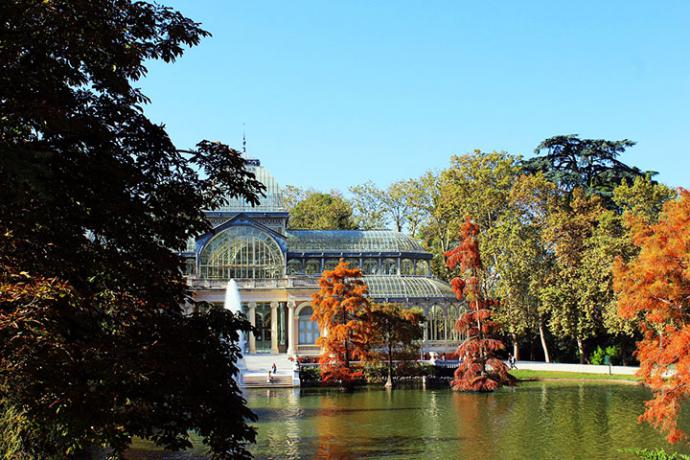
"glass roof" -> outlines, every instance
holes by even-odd
[[[369,296],[378,300],[392,299],[390,300],[424,298],[434,298],[454,301],[457,297],[448,284],[436,279],[423,277],[387,276],[364,276],[363,278],[369,288]]]
[[[260,205],[252,206],[243,199],[239,198],[231,198],[226,205],[212,211],[233,212],[242,212],[246,211],[261,212],[287,212],[284,206],[280,187],[276,180],[267,169],[263,168],[257,160],[248,160],[247,170],[251,171],[256,175],[256,179],[260,181],[266,188],[265,192],[266,196],[260,199]]]
[[[288,251],[301,253],[316,252],[326,252],[337,253],[348,252],[352,253],[369,252],[401,252],[426,253],[419,243],[408,236],[398,232],[383,230],[288,230],[287,235]]]

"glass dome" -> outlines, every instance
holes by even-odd
[[[229,199],[228,204],[212,211],[231,212],[242,212],[246,211],[261,212],[287,212],[283,204],[282,193],[279,184],[269,171],[261,166],[258,160],[248,160],[247,169],[255,174],[257,179],[266,187],[265,193],[265,197],[260,198],[260,204],[253,206],[241,198],[233,198]]]
[[[442,299],[452,301],[456,301],[456,297],[450,286],[442,281],[430,278],[420,277],[390,276],[364,276],[363,278],[369,288],[369,296],[377,300],[392,300],[424,298]]]
[[[288,252],[304,253],[315,252],[344,253],[381,252],[395,252],[420,253],[425,254],[426,252],[417,241],[399,232],[384,230],[365,231],[361,230],[289,230],[288,235]]]
[[[244,278],[265,279],[281,278],[284,274],[284,260],[282,252],[276,241],[267,234],[253,227],[240,226],[228,228],[211,239],[202,250],[199,258],[200,262],[199,271],[201,278],[210,279],[240,279]]]

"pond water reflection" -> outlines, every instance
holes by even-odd
[[[301,459],[320,458],[343,459],[377,458],[394,459],[572,459],[600,459],[633,458],[621,453],[619,449],[630,447],[668,447],[663,437],[647,426],[637,424],[636,419],[650,393],[640,386],[602,384],[554,383],[524,383],[516,388],[503,389],[493,394],[463,394],[444,389],[398,389],[391,392],[375,388],[346,393],[318,389],[286,390],[254,390],[247,392],[248,403],[259,416],[257,445],[251,449],[258,459]],[[155,458],[198,458],[199,450],[186,456],[158,454]],[[685,416],[680,426],[690,427],[690,418]],[[132,452],[135,458],[149,458],[142,452]],[[690,453],[686,445],[671,449]]]
[[[399,389],[392,392],[375,389],[359,391],[350,394],[324,390],[278,391],[254,391],[248,394],[249,403],[259,415],[259,440],[254,451],[258,458],[286,459],[309,458],[457,458],[480,459],[531,458],[578,458],[599,459],[622,458],[619,449],[629,447],[667,447],[662,437],[647,426],[635,423],[649,391],[636,386],[601,384],[532,383],[490,394],[465,394],[442,390]]]

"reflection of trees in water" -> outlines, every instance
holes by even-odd
[[[616,392],[616,387],[574,383],[570,385],[544,383],[539,385],[521,387],[509,412],[505,415],[502,426],[495,440],[496,444],[504,447],[507,459],[528,453],[535,458],[615,458],[620,455],[618,448],[633,445],[649,445],[649,439],[640,442],[640,427],[635,422],[635,415],[641,400],[627,391]]]
[[[419,419],[412,414],[419,414],[422,409],[417,395],[412,394],[409,400],[401,394],[360,390],[354,394],[331,395],[321,398],[314,414],[314,458],[339,460],[368,458],[373,456],[380,457],[411,458],[425,458],[425,442],[434,442],[427,439],[419,438],[419,430],[410,430],[410,423],[414,423]]]
[[[491,460],[496,459],[551,458],[619,458],[618,449],[630,446],[651,448],[664,446],[664,438],[645,425],[638,425],[635,420],[649,392],[641,388],[591,384],[536,383],[521,385],[515,389],[505,388],[493,394],[465,394],[442,390],[397,390],[392,392],[359,390],[353,394],[330,392],[302,396],[286,402],[286,396],[271,398],[263,397],[257,408],[260,418],[257,458],[302,458],[349,459],[372,458],[451,458]]]
[[[451,397],[458,420],[457,425],[459,439],[458,443],[459,457],[464,459],[487,458],[499,458],[496,452],[500,451],[500,446],[495,445],[494,439],[496,436],[493,415],[503,411],[497,408],[500,404],[494,394],[478,393],[454,393]]]
[[[343,440],[347,438],[349,429],[349,424],[343,423],[342,417],[334,416],[322,416],[316,418],[315,430],[318,441],[315,458],[325,459],[344,460],[353,458]],[[342,409],[342,404],[339,396],[324,397],[319,398],[319,412],[336,412]]]

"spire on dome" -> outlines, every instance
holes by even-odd
[[[243,134],[242,147],[242,151],[243,155],[246,155],[246,136],[245,125],[243,122]]]

